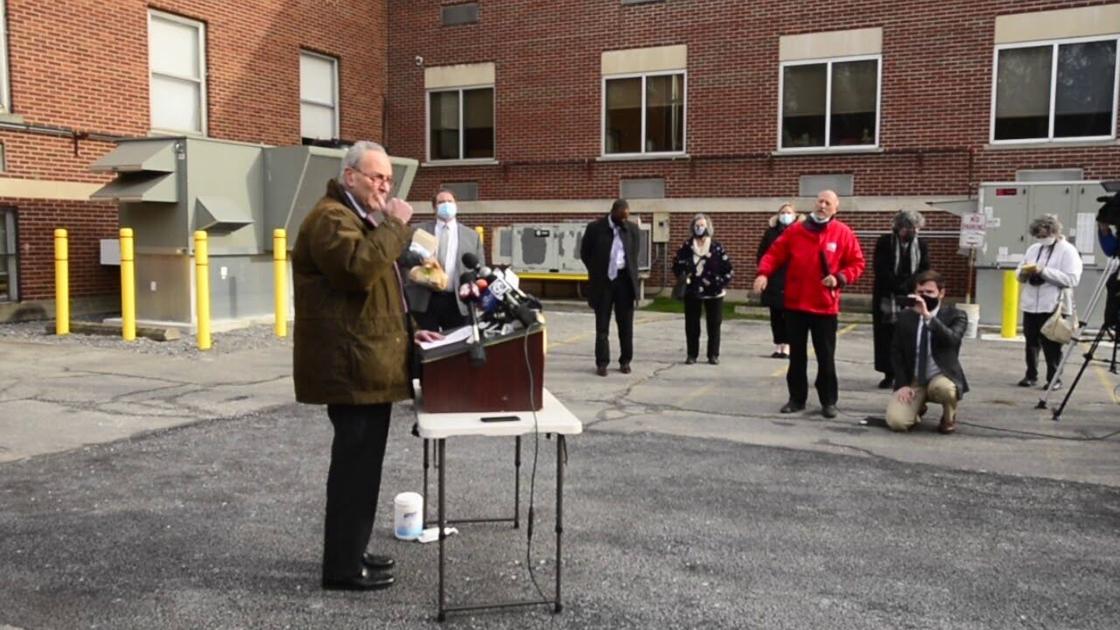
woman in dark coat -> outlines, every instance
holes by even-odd
[[[888,390],[895,384],[890,351],[898,307],[895,299],[912,293],[911,280],[917,274],[930,268],[927,243],[919,240],[918,233],[924,225],[924,218],[919,212],[911,210],[901,210],[894,217],[891,232],[880,236],[875,245],[873,261],[874,275],[872,302],[874,349],[874,368],[885,376],[877,387]]]
[[[673,267],[674,274],[679,277],[684,275],[686,279],[684,298],[687,354],[686,364],[695,364],[699,350],[700,318],[701,308],[705,311],[707,335],[707,356],[709,364],[719,364],[720,334],[725,288],[730,283],[733,273],[731,261],[723,246],[713,238],[714,226],[705,214],[696,214],[690,225],[690,236],[677,252]]]
[[[784,288],[786,271],[784,267],[771,277],[761,296],[762,304],[769,307],[772,336],[775,349],[771,356],[773,358],[788,358],[789,350],[784,313]],[[770,218],[769,225],[760,242],[756,258],[756,264],[760,261],[770,247],[787,228],[805,217],[797,214],[791,203],[780,206],[777,214]]]

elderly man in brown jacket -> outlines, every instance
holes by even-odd
[[[396,260],[410,243],[412,207],[398,199],[388,199],[392,186],[392,165],[383,147],[371,142],[358,142],[346,153],[339,179],[328,182],[327,193],[302,222],[292,255],[295,297],[294,376],[296,399],[302,403],[325,404],[334,432],[328,476],[322,582],[323,589],[366,590],[385,588],[393,584],[392,558],[366,553],[375,516],[392,403],[410,397],[408,358],[412,339]],[[435,334],[420,330],[415,336],[420,341],[439,337]]]

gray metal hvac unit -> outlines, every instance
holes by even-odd
[[[91,170],[117,173],[117,178],[93,194],[92,198],[118,200],[120,226],[133,228],[136,259],[136,307],[138,320],[195,327],[195,288],[193,264],[193,232],[199,230],[207,231],[210,257],[211,317],[216,321],[266,319],[272,316],[272,233],[275,228],[286,228],[290,250],[304,216],[325,193],[327,180],[337,177],[345,150],[303,146],[275,147],[201,138],[163,137],[122,141],[117,148],[91,166]],[[392,158],[398,196],[405,197],[419,165],[414,159]]]
[[[1003,183],[982,183],[979,190],[978,209],[987,219],[983,245],[977,250],[976,267],[976,296],[981,308],[981,324],[999,324],[1002,310],[1002,277],[1004,271],[1015,268],[1034,239],[1028,234],[1028,226],[1033,219],[1044,214],[1055,214],[1062,223],[1065,236],[1081,252],[1084,270],[1074,298],[1079,308],[1087,308],[1093,290],[1107,262],[1099,248],[1095,218],[1101,204],[1096,197],[1106,194],[1099,181],[1039,182],[1018,181]],[[1103,303],[1092,316],[1093,325],[1099,324],[1103,307]]]
[[[580,247],[586,223],[578,222],[543,224],[516,224],[506,227],[500,227],[495,230],[491,252],[491,261],[495,264],[508,264],[517,272],[567,274],[583,274],[587,271],[580,258]],[[638,267],[640,272],[648,272],[651,267],[651,225],[639,224],[641,235],[639,242]]]

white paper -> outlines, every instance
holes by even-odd
[[[1083,254],[1093,254],[1095,251],[1096,222],[1094,213],[1077,213],[1077,219],[1076,232],[1078,237],[1075,241],[1078,251]]]
[[[428,543],[437,541],[439,538],[439,530],[438,526],[424,529],[416,540],[421,543]],[[449,537],[458,533],[457,528],[451,527],[446,527],[444,530],[446,536]]]
[[[471,327],[465,326],[453,330],[444,334],[443,338],[439,340],[426,342],[423,341],[419,344],[422,349],[426,350],[452,344],[469,339],[472,332]]]

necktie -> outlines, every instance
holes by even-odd
[[[924,321],[919,323],[920,327],[917,378],[919,385],[923,386],[927,385],[928,377],[929,343],[929,330]]]
[[[437,258],[441,266],[447,266],[446,256],[449,244],[449,227],[445,225],[439,232],[437,254]],[[453,270],[450,269],[444,269],[449,273]]]
[[[618,258],[617,243],[620,237],[618,227],[614,227],[613,230],[612,243],[610,251],[610,255],[607,274],[609,279],[613,281],[617,278],[618,272]]]

